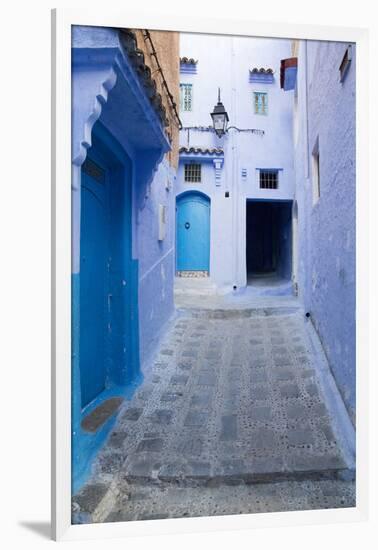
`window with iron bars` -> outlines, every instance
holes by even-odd
[[[260,170],[260,176],[259,174],[260,184],[260,189],[278,189],[278,170]]]
[[[192,111],[193,98],[192,89],[192,84],[182,83],[180,85],[180,110],[183,111]]]
[[[196,183],[201,182],[201,164],[195,163],[191,163],[189,164],[185,164],[184,167],[184,181],[187,182]]]
[[[267,115],[268,113],[268,93],[266,92],[254,92],[254,110],[255,114],[263,115]]]

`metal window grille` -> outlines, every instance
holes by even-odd
[[[260,173],[260,188],[263,189],[278,189],[278,171],[269,170],[261,170]]]
[[[267,92],[254,92],[254,104],[255,114],[266,115],[268,114],[268,96]]]
[[[184,178],[185,182],[190,182],[194,183],[197,182],[201,182],[201,164],[189,163],[191,164],[185,164],[184,169],[185,167],[185,171]]]
[[[192,84],[180,84],[180,107],[181,111],[192,111]]]

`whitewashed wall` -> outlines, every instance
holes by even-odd
[[[203,182],[199,184],[184,183],[182,163],[179,168],[176,186],[176,195],[191,189],[197,189],[207,194],[211,200],[211,243],[210,276],[213,282],[225,290],[231,290],[233,286],[242,287],[246,285],[246,199],[293,200],[294,194],[292,125],[293,103],[293,92],[285,92],[280,89],[280,60],[291,56],[291,43],[287,40],[191,34],[183,33],[180,39],[180,55],[197,59],[197,74],[181,74],[180,82],[193,84],[193,111],[179,113],[184,126],[208,126],[212,124],[210,113],[217,101],[219,87],[221,91],[221,98],[230,118],[229,125],[241,128],[252,128],[264,130],[264,136],[247,133],[239,133],[231,129],[221,140],[214,133],[197,131],[181,131],[180,144],[184,146],[224,147],[224,161],[220,188],[215,185],[215,172],[211,162],[203,166]],[[281,168],[279,190],[267,190],[259,188],[258,168]],[[274,84],[249,83],[249,70],[255,67],[273,68],[274,72]],[[258,115],[254,113],[253,91],[268,91],[268,116]],[[246,177],[242,177],[242,170],[246,170]],[[230,195],[229,199],[224,196],[227,190]]]

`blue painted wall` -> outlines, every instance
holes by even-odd
[[[176,174],[163,157],[170,147],[164,128],[120,42],[117,30],[92,27],[73,27],[72,40],[72,95],[73,99],[72,134],[72,391],[73,492],[77,491],[90,472],[91,464],[96,452],[105,440],[114,422],[115,416],[93,435],[83,432],[80,425],[82,418],[107,398],[116,395],[129,399],[142,378],[150,357],[159,340],[165,325],[173,314],[174,228],[174,194],[170,191]],[[87,156],[87,151],[106,156],[111,169],[112,189],[108,196],[108,211],[109,217],[107,254],[109,252],[107,289],[104,301],[108,326],[104,340],[105,372],[104,390],[91,400],[97,388],[82,401],[81,390],[81,360],[80,334],[83,329],[80,317],[80,296],[85,290],[80,275],[82,235],[81,167]],[[168,218],[171,222],[164,240],[158,241],[158,216],[159,204],[166,205]]]
[[[355,282],[355,113],[355,46],[352,47],[352,63],[343,84],[339,78],[339,68],[348,44],[343,43],[300,41],[298,51],[298,78],[295,105],[294,136],[296,169],[296,197],[298,204],[299,249],[298,279],[300,296],[310,314],[324,346],[334,377],[353,420],[355,416]],[[319,144],[320,160],[320,198],[316,203],[313,199],[313,183],[312,154],[317,140]]]
[[[147,188],[145,194],[139,194],[135,207],[136,211],[136,235],[135,244],[139,259],[139,317],[140,339],[140,357],[143,370],[149,369],[150,360],[159,342],[174,311],[173,284],[174,277],[175,239],[175,197],[172,189],[176,178],[176,173],[164,158],[154,175],[153,182]],[[162,241],[158,241],[158,214],[159,204],[166,206],[166,238]]]

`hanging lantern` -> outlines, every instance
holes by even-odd
[[[218,102],[215,106],[213,112],[210,114],[212,118],[213,122],[213,126],[216,133],[219,138],[225,134],[227,130],[227,125],[229,118],[227,113],[220,99],[220,90],[218,87]]]

